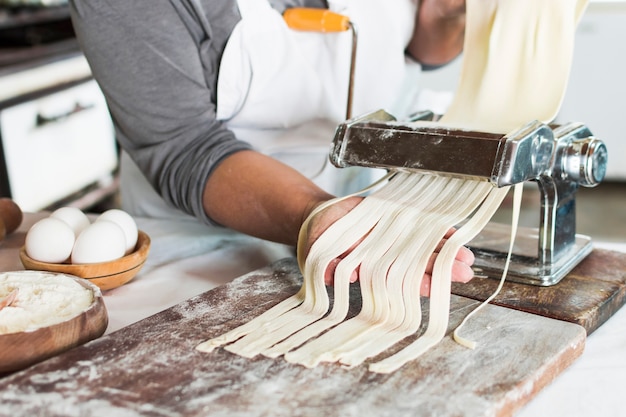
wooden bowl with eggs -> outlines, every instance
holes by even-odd
[[[86,280],[67,275],[38,271],[15,271],[0,273],[0,299],[5,302],[0,302],[0,375],[20,370],[101,336],[108,326],[108,315],[100,289]]]
[[[51,263],[38,261],[28,256],[25,247],[22,247],[19,254],[21,261],[25,268],[30,270],[47,271],[68,274],[83,278],[96,285],[102,290],[109,290],[120,286],[130,281],[140,271],[144,264],[148,255],[150,247],[150,237],[144,232],[139,229],[135,250],[129,254],[117,259],[111,261],[98,263],[81,264],[59,263]]]

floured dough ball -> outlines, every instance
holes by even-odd
[[[105,262],[111,261],[123,257],[125,253],[126,243],[124,232],[117,224],[106,220],[102,220],[93,223],[81,232],[77,238],[71,253],[71,264],[87,264]]]
[[[61,220],[54,218],[48,217],[38,221],[31,227],[27,233],[25,241],[25,250],[28,256],[35,260],[42,262],[55,263],[61,263],[66,261],[70,256],[75,240],[74,232],[70,226]]]
[[[128,254],[134,251],[137,242],[138,234],[138,229],[135,221],[131,215],[120,209],[110,209],[101,214],[95,221],[96,222],[105,220],[116,223],[124,232],[126,243],[125,254]]]
[[[69,225],[73,230],[76,237],[86,228],[90,225],[89,219],[85,213],[79,209],[75,207],[71,207],[62,207],[57,209],[50,214],[50,217],[59,219],[63,221]]]
[[[5,229],[5,233],[9,234],[16,230],[19,227],[23,220],[23,213],[19,206],[10,198],[2,197],[4,198],[0,198],[0,217],[4,223]]]

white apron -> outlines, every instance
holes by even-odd
[[[341,195],[361,189],[372,182],[372,170],[361,168],[335,168],[328,161],[328,152],[337,125],[345,119],[352,40],[350,31],[339,33],[319,33],[295,31],[288,28],[281,15],[265,0],[237,0],[242,18],[229,39],[220,64],[217,95],[217,117],[236,133],[237,137],[250,143],[255,149],[294,167],[321,187],[334,195]],[[416,0],[329,0],[329,9],[348,16],[357,27],[358,41],[352,116],[383,108],[400,117],[408,115],[417,99],[419,66],[405,58],[404,51],[412,33],[416,10]],[[121,183],[123,208],[133,214],[151,217],[179,217],[188,215],[170,207],[154,192],[127,155],[122,154]]]

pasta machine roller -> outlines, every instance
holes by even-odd
[[[330,161],[337,167],[356,166],[405,170],[456,176],[489,181],[499,188],[527,181],[536,182],[540,192],[540,211],[538,228],[519,228],[507,276],[507,280],[548,287],[557,283],[592,251],[591,238],[576,233],[575,198],[579,186],[591,187],[600,183],[605,175],[608,151],[602,141],[594,137],[585,125],[578,123],[551,126],[534,120],[507,135],[451,128],[433,121],[436,116],[428,111],[419,113],[407,121],[398,121],[384,109],[344,121],[337,127],[330,154]],[[510,227],[491,222],[469,245],[476,255],[475,268],[483,271],[484,275],[495,278],[501,277],[507,255],[510,236]]]

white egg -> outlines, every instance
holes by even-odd
[[[138,228],[135,221],[131,215],[124,211],[119,209],[110,209],[101,214],[95,221],[96,222],[104,220],[113,222],[119,225],[124,232],[126,239],[126,248],[125,253],[127,254],[134,251],[137,242],[138,234]]]
[[[57,209],[50,214],[50,217],[56,218],[61,220],[67,223],[72,229],[76,237],[87,227],[90,225],[90,221],[86,214],[79,209],[75,207],[62,207]]]
[[[72,264],[85,264],[105,262],[121,258],[125,255],[126,242],[123,230],[115,223],[108,221],[101,221],[93,223],[83,230],[76,240],[71,255],[71,260]]]
[[[61,263],[67,260],[70,256],[75,240],[75,236],[71,227],[66,223],[56,218],[49,217],[40,220],[33,225],[27,233],[25,240],[25,249],[28,256],[38,261],[52,263]]]

